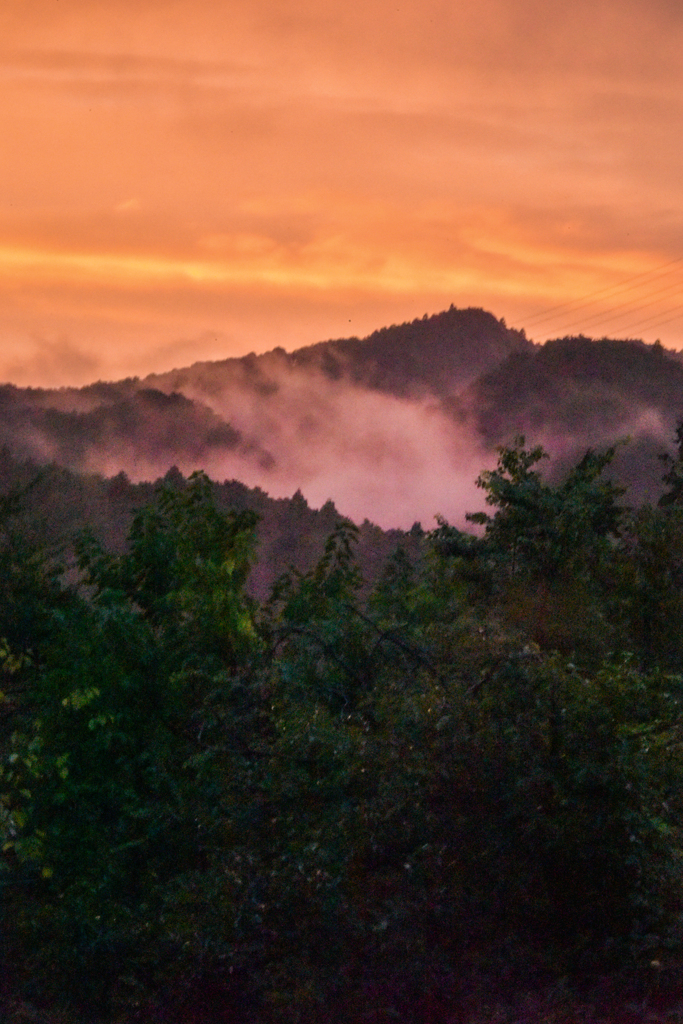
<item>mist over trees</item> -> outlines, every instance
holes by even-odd
[[[397,395],[415,341],[429,343],[430,319],[396,330],[405,347],[384,390],[371,384],[395,329],[344,342],[228,363],[217,374],[213,400],[208,367],[191,368],[164,389],[132,380],[61,393],[3,389],[5,446],[0,453],[0,1016],[57,1024],[378,1022],[504,1024],[676,1019],[683,968],[683,429],[676,417],[680,365],[673,356],[641,343],[564,339],[539,348],[502,325],[482,357],[487,372],[435,385],[426,405],[428,359],[416,375],[418,396]],[[359,390],[384,410],[420,406],[411,430],[434,414],[457,430],[474,423],[486,454],[469,483],[474,500],[456,523],[435,506],[433,527],[388,531],[344,517],[330,499],[314,510],[299,489],[289,498],[172,465],[154,483],[81,472],[57,463],[128,437],[153,418],[146,443],[202,453],[207,431],[231,453],[265,452],[215,411],[227,393],[247,410],[260,408],[272,442],[287,405],[318,393],[309,437],[325,412]],[[492,327],[486,313],[451,311],[438,319],[435,347],[448,350],[444,325]],[[54,444],[51,457],[31,458],[31,424]]]
[[[551,470],[561,476],[589,445],[608,447],[628,436],[631,443],[619,447],[609,473],[628,486],[635,501],[656,500],[660,484],[657,454],[668,447],[683,410],[683,366],[676,354],[641,342],[568,338],[537,345],[481,309],[451,310],[377,332],[364,339],[352,338],[326,342],[289,353],[277,348],[262,355],[205,363],[148,377],[53,391],[0,386],[0,441],[15,457],[108,476],[124,471],[134,483],[154,480],[175,466],[186,476],[201,468],[218,481],[235,479],[282,499],[300,489],[311,506],[320,508],[328,499],[356,522],[368,518],[382,526],[408,529],[416,519],[431,524],[437,511],[459,525],[477,497],[472,483],[482,467],[495,465],[495,448],[522,432],[543,444],[551,457]]]
[[[0,893],[6,1015],[27,1002],[75,1021],[382,1021],[473,1021],[536,1019],[560,1023],[589,1008],[594,1020],[623,1021],[622,1007],[671,1005],[683,960],[681,907],[683,735],[683,535],[680,434],[678,449],[664,461],[661,502],[633,509],[606,475],[616,452],[590,450],[557,482],[545,475],[546,452],[521,437],[497,450],[497,464],[476,480],[485,508],[469,516],[477,535],[440,520],[434,530],[395,534],[368,576],[358,554],[359,528],[327,507],[328,537],[309,567],[284,569],[260,598],[248,586],[259,559],[258,516],[245,493],[227,509],[225,486],[171,472],[131,508],[126,478],[105,481],[15,464],[16,482],[0,501],[0,664],[3,714],[0,735]],[[50,539],[34,498],[40,490],[84,507],[126,506],[127,536],[120,546],[98,540],[93,527]],[[313,514],[299,495],[289,507],[304,535]]]

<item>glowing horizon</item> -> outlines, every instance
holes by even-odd
[[[454,306],[481,306],[539,340],[567,331],[640,337],[683,349],[683,266],[680,123],[683,89],[683,9],[668,0],[580,0],[570,7],[533,0],[465,0],[451,10],[432,0],[400,7],[376,0],[354,9],[338,0],[235,0],[191,6],[187,0],[110,0],[105,4],[6,1],[0,12],[0,126],[6,143],[0,153],[0,377],[21,384],[68,384],[162,370],[192,362],[355,335]]]

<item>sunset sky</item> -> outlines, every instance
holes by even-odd
[[[194,362],[351,335],[455,306],[482,306],[538,340],[565,333],[642,337],[683,349],[683,4],[676,0],[369,0],[3,0],[0,9],[0,379],[22,384],[65,384],[151,372]]]

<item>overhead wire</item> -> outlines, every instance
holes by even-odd
[[[627,301],[614,306],[609,312],[598,312],[565,325],[570,328],[579,324],[598,326],[603,323],[618,319],[622,309],[627,316],[639,310],[645,309],[661,300],[661,298],[681,288],[679,281],[651,292],[643,297],[649,301],[639,302],[633,304]]]
[[[673,273],[671,268],[683,262],[682,256],[658,266],[631,276],[613,285],[605,287],[580,298],[556,305],[529,317],[526,322],[531,326],[537,326],[546,319],[556,319],[556,314],[565,309],[569,314],[577,310],[594,303],[596,299],[607,296],[613,293],[621,293],[636,289]]]
[[[672,322],[683,315],[683,301],[650,316],[633,316],[670,297],[679,289],[683,294],[683,282],[679,276],[662,287],[652,289],[652,285],[672,275],[683,261],[683,256],[632,276],[616,284],[600,289],[585,296],[550,308],[528,318],[524,324],[525,330],[539,328],[545,323],[559,325],[552,331],[555,337],[578,326],[583,330],[591,330],[604,324],[622,323],[614,329],[621,333],[643,328],[651,330]],[[579,310],[602,304],[598,300],[613,296],[616,300],[629,295],[633,296],[618,302],[610,309],[599,308],[577,319],[575,315]]]
[[[630,325],[627,329],[634,330],[644,328],[648,330],[652,330],[670,323],[683,316],[683,304],[679,304],[644,320]],[[666,319],[658,319],[663,315]],[[656,322],[651,323],[652,319]]]

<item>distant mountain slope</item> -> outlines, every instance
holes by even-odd
[[[594,341],[585,337],[557,339],[530,350],[518,351],[480,377],[472,386],[471,391],[477,411],[479,432],[492,441],[508,434],[512,422],[518,428],[524,423],[529,431],[559,430],[582,433],[587,426],[596,431],[622,431],[633,423],[634,413],[655,409],[668,426],[683,413],[683,364],[667,357],[661,348],[640,342],[605,339]]]
[[[472,416],[476,432],[485,440],[487,447],[506,442],[516,434],[524,434],[553,451],[559,471],[590,447],[604,446],[629,437],[629,444],[619,448],[615,462],[619,477],[633,489],[632,500],[654,499],[658,493],[662,469],[656,456],[669,445],[677,424],[683,417],[683,367],[677,353],[668,354],[660,345],[648,345],[640,341],[604,339],[595,341],[581,336],[554,340],[531,350],[515,352],[472,384],[454,404],[461,416]]]
[[[157,485],[162,483],[174,489],[183,489],[187,480],[173,467],[163,479],[152,483],[132,483],[124,473],[108,479],[95,474],[78,474],[53,464],[42,468],[32,462],[13,458],[7,450],[0,449],[0,497],[12,490],[24,492],[13,528],[26,537],[52,549],[61,549],[68,562],[73,555],[71,542],[86,528],[110,551],[124,550],[132,516],[136,510],[153,502]],[[224,511],[252,509],[258,514],[257,536],[257,556],[249,581],[249,592],[265,601],[275,579],[292,566],[304,572],[312,568],[322,556],[326,540],[342,517],[333,503],[328,501],[320,510],[311,509],[299,491],[287,499],[272,499],[260,489],[250,489],[236,480],[214,485],[215,504]],[[367,521],[360,525],[356,554],[367,586],[375,581],[390,555],[400,546],[414,559],[418,557],[420,542],[419,532],[384,531]]]
[[[506,328],[505,323],[482,309],[470,308],[462,310],[452,307],[447,311],[400,325],[383,328],[362,339],[355,337],[326,341],[287,353],[280,348],[267,353],[206,363],[147,377],[144,384],[166,391],[173,390],[204,396],[210,403],[221,391],[237,387],[250,389],[266,399],[284,385],[288,376],[300,376],[301,372],[320,374],[330,381],[343,382],[405,398],[443,397],[453,394],[515,352],[530,352],[534,347],[522,332]]]
[[[453,310],[376,332],[368,338],[330,341],[289,354],[281,350],[194,366],[148,377],[60,390],[0,388],[0,442],[15,454],[41,462],[54,461],[75,470],[113,474],[123,469],[134,480],[154,479],[175,464],[185,475],[200,467],[217,479],[235,478],[282,498],[300,488],[315,507],[333,497],[343,512],[361,521],[367,515],[387,526],[409,526],[417,519],[431,520],[436,510],[451,516],[463,505],[463,487],[476,499],[472,482],[482,464],[479,444],[464,435],[454,438],[452,423],[438,404],[512,353],[533,348],[521,332],[512,331],[484,310]],[[444,493],[443,482],[450,477],[450,493]]]
[[[117,472],[124,464],[134,468],[137,477],[155,477],[161,451],[174,462],[199,465],[209,454],[230,452],[245,458],[252,458],[265,467],[272,463],[272,456],[257,444],[245,440],[239,432],[205,406],[178,393],[166,394],[156,389],[131,387],[119,389],[102,387],[100,403],[92,402],[93,388],[75,392],[68,401],[62,392],[23,393],[8,387],[0,388],[0,443],[20,457],[36,458],[76,469],[92,469],[107,466]]]
[[[530,353],[534,348],[523,332],[507,328],[505,323],[482,309],[472,308],[461,310],[452,307],[447,311],[400,325],[384,328],[363,339],[352,338],[326,342],[297,350],[291,357],[296,366],[319,368],[333,379],[347,378],[354,383],[403,397],[421,397],[431,394],[441,397],[451,395],[513,353]]]
[[[360,521],[367,517],[383,526],[409,528],[417,519],[429,525],[437,512],[462,525],[465,512],[481,507],[482,495],[473,484],[480,471],[495,460],[495,447],[521,434],[551,451],[555,473],[582,455],[587,447],[602,447],[630,434],[632,442],[619,451],[615,472],[633,488],[633,501],[657,498],[662,467],[656,457],[670,442],[683,410],[683,364],[679,355],[642,342],[565,338],[539,346],[481,309],[450,309],[438,315],[378,330],[365,339],[351,338],[329,341],[287,353],[282,349],[188,367],[146,377],[52,391],[0,386],[0,443],[17,457],[110,476],[124,470],[133,481],[153,480],[175,465],[185,475],[202,468],[216,480],[236,480],[281,499],[300,490],[314,508],[332,499],[342,513]]]

